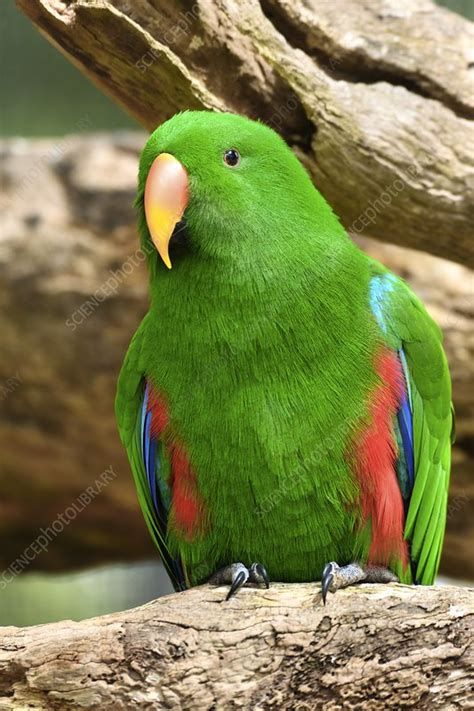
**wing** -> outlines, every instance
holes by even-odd
[[[449,370],[443,348],[441,331],[428,314],[421,302],[401,279],[386,271],[380,264],[374,262],[370,293],[371,307],[389,346],[397,350],[406,382],[406,397],[402,400],[394,427],[399,447],[397,475],[406,510],[405,537],[409,542],[411,570],[400,574],[402,582],[433,583],[440,560],[445,529],[451,453],[451,437],[453,430],[453,416]]]
[[[141,333],[140,328],[132,340],[119,377],[115,407],[119,433],[128,455],[136,486],[139,503],[150,533],[169,575],[175,590],[185,590],[188,586],[184,569],[180,560],[172,556],[167,545],[167,528],[171,494],[168,484],[169,464],[164,453],[164,446],[153,426],[153,418],[150,387],[146,380],[140,367]]]

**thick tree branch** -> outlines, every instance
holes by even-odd
[[[316,709],[385,709],[472,708],[473,621],[474,611],[472,590],[451,587],[361,586],[336,593],[323,608],[317,584],[284,585],[275,583],[269,591],[244,589],[229,603],[222,602],[226,591],[205,586],[158,600],[136,609],[78,623],[68,621],[23,629],[3,628],[0,632],[0,709],[8,708],[116,710],[121,709]]]
[[[426,0],[375,0],[369,3],[345,0],[343,13],[339,3],[296,0],[222,0],[181,1],[171,4],[166,0],[67,0],[16,0],[19,6],[45,34],[106,92],[124,105],[148,130],[178,110],[201,107],[227,109],[263,119],[282,133],[304,160],[318,186],[353,233],[362,231],[380,239],[421,249],[473,266],[474,250],[469,215],[472,210],[472,161],[473,132],[468,120],[474,114],[469,54],[474,34],[470,23]]]

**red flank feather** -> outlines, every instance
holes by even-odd
[[[152,412],[151,433],[152,437],[158,440],[168,425],[169,419],[166,402],[162,394],[156,391],[150,386],[148,405],[148,410]]]
[[[171,451],[172,475],[173,505],[174,514],[176,523],[183,532],[188,538],[192,539],[199,529],[202,521],[202,503],[199,498],[195,474],[185,453],[179,446],[175,445]]]
[[[363,522],[371,520],[371,530],[372,536],[368,562],[372,564],[387,565],[392,557],[400,559],[405,565],[408,558],[407,545],[403,539],[404,521],[404,511],[402,498],[396,475],[396,458],[398,453],[392,425],[405,387],[401,368],[397,355],[384,347],[377,356],[375,365],[380,381],[370,396],[369,422],[356,441],[355,468],[360,487]]]
[[[149,409],[152,413],[151,433],[154,438],[164,441],[171,463],[171,473],[172,507],[174,523],[188,539],[192,539],[202,529],[204,506],[197,489],[196,476],[183,446],[177,443],[169,426],[169,415],[165,397],[150,387],[149,402]]]

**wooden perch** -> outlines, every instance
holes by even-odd
[[[351,231],[427,251],[472,266],[474,262],[474,244],[468,215],[472,214],[472,149],[474,138],[468,119],[473,116],[472,58],[473,25],[427,0],[373,0],[369,3],[347,0],[343,3],[312,0],[201,0],[170,3],[166,0],[17,0],[18,5],[46,36],[88,76],[150,130],[176,111],[191,108],[227,109],[262,119],[281,132],[303,159],[319,188]]]
[[[363,585],[333,594],[323,608],[318,584],[274,585],[267,591],[244,588],[230,603],[222,602],[226,590],[204,586],[163,598],[135,609],[77,623],[69,621],[21,629],[13,627],[0,629],[0,709],[87,709],[92,710],[145,709],[365,709],[387,709],[472,708],[473,622],[474,616],[473,591],[465,588]]]

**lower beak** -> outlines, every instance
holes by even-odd
[[[154,161],[149,171],[146,183],[144,197],[144,206],[147,225],[153,242],[165,265],[170,269],[172,265],[169,256],[169,242],[176,224],[181,218],[188,202],[188,177],[187,172],[183,165],[169,153],[161,153]]]

